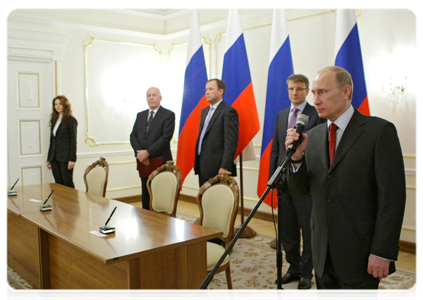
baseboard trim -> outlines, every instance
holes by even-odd
[[[401,241],[401,239],[399,244],[400,246],[400,251],[407,252],[407,253],[416,254],[416,243],[414,243],[406,241]]]
[[[400,241],[400,251],[409,253],[416,254],[416,243],[405,241]],[[273,222],[273,218],[271,213],[267,213],[259,211],[257,211],[254,218],[266,221]],[[131,196],[127,197],[117,198],[115,199],[127,203],[137,202],[141,201],[141,195],[137,195],[135,196]],[[196,197],[182,194],[179,195],[179,200],[185,201],[191,203],[197,204]],[[244,208],[244,215],[247,216],[251,213],[251,209]],[[274,216],[276,224],[277,222],[277,213]],[[239,209],[237,214],[241,214],[240,209]]]
[[[197,204],[197,202],[196,197],[182,194],[179,195],[179,200],[182,200],[190,203]]]
[[[126,203],[141,202],[142,198],[142,196],[140,195],[134,195],[136,196],[132,196],[117,198],[113,198],[116,200]]]

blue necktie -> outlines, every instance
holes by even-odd
[[[205,122],[202,130],[200,136],[199,144],[198,149],[198,154],[199,156],[201,152],[202,142],[206,131],[211,118],[213,112],[215,108],[214,107],[210,107],[210,110]]]

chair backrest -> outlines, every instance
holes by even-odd
[[[177,207],[177,202],[179,197],[181,186],[181,176],[179,168],[175,165],[173,161],[167,161],[166,163],[151,173],[147,182],[147,186],[150,196],[150,210],[160,213],[166,214],[175,218]]]
[[[222,231],[223,235],[222,240],[226,241],[226,246],[232,240],[235,220],[238,208],[238,200],[239,191],[237,183],[233,177],[229,176],[229,172],[225,172],[221,175],[218,175],[203,184],[197,196],[197,201],[200,211],[200,225],[217,230]]]
[[[104,197],[105,197],[106,193],[106,189],[108,181],[109,165],[104,157],[99,157],[101,158],[89,166],[85,171],[84,176],[84,180],[86,187],[86,192]]]

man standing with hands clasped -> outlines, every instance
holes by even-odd
[[[328,67],[318,73],[313,83],[314,104],[320,117],[327,119],[327,123],[321,124],[302,135],[304,139],[292,157],[292,164],[288,169],[287,181],[290,191],[301,194],[312,194],[312,214],[311,219],[312,255],[318,289],[377,289],[381,279],[394,272],[399,249],[399,240],[404,214],[406,194],[404,164],[400,145],[395,126],[391,123],[380,118],[363,115],[351,106],[353,84],[350,74],[341,67]],[[286,138],[286,147],[300,138],[294,129],[289,129]]]
[[[152,87],[147,90],[147,102],[150,108],[138,113],[130,138],[131,145],[137,159],[142,165],[138,164],[138,168],[149,165],[151,159],[161,157],[164,163],[169,160],[173,160],[170,147],[170,142],[174,133],[175,121],[175,114],[171,111],[161,106],[162,97],[159,88]],[[147,187],[148,176],[146,177],[141,177],[142,187],[142,205],[144,209],[150,210],[150,198]]]

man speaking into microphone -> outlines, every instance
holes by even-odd
[[[288,167],[287,183],[291,192],[312,195],[311,235],[313,261],[318,289],[377,289],[381,279],[394,272],[399,249],[399,242],[405,207],[406,191],[404,165],[401,148],[395,127],[392,123],[377,117],[365,116],[351,106],[353,84],[350,74],[341,67],[328,67],[318,72],[312,86],[315,106],[320,118],[328,119],[326,123],[319,125],[302,135],[303,140],[292,157],[292,165]],[[285,146],[299,139],[299,134],[293,129],[288,129]]]
[[[310,289],[313,269],[311,251],[310,220],[312,205],[311,195],[295,195],[290,192],[285,182],[282,187],[278,187],[277,191],[279,211],[281,211],[280,221],[281,219],[281,242],[286,254],[286,259],[290,266],[287,272],[281,279],[281,284],[286,284],[295,280],[299,280],[298,289]],[[286,82],[288,95],[291,105],[278,113],[275,127],[273,140],[270,157],[269,172],[269,180],[279,165],[286,155],[285,141],[288,128],[294,128],[297,123],[297,117],[302,114],[308,116],[308,121],[304,128],[304,132],[325,121],[319,118],[315,108],[306,102],[306,98],[309,92],[309,81],[306,76],[299,74],[294,74],[289,76]],[[301,253],[301,235],[303,242],[303,250]]]

